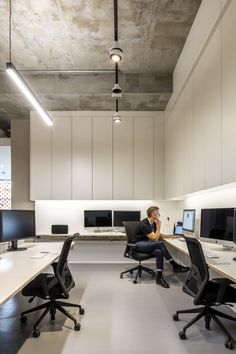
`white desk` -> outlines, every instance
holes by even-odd
[[[6,252],[1,254],[0,265],[0,282],[1,286],[0,295],[0,305],[16,294],[27,284],[57,259],[61,251],[64,242],[41,242],[39,243],[27,243],[23,246],[27,246],[27,250],[22,251]],[[46,254],[43,258],[34,259],[30,257],[33,255],[40,252],[45,252],[44,251],[51,252]]]
[[[204,242],[201,242],[203,249],[203,253],[205,249],[206,251],[218,256],[220,258],[215,258],[213,259],[205,256],[207,263],[210,269],[224,277],[228,278],[235,282],[236,282],[236,261],[233,261],[233,257],[236,257],[236,252],[233,250],[229,250],[225,249],[220,245],[213,244]],[[168,248],[171,252],[171,248],[172,248],[185,254],[188,255],[188,252],[186,242],[182,242],[177,239],[165,239]]]

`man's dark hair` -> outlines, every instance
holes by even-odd
[[[159,210],[159,207],[155,206],[152,206],[148,208],[147,211],[147,215],[149,218],[152,214],[154,212]]]

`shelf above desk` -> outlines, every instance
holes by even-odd
[[[126,234],[121,232],[114,232],[110,231],[112,232],[81,232],[79,237],[78,239],[79,241],[102,240],[118,241],[122,240],[126,240]],[[46,242],[63,240],[66,238],[71,235],[59,234],[49,234],[47,235],[37,235],[37,238],[41,241],[48,241]]]

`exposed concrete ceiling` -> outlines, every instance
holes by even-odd
[[[12,60],[19,70],[34,70],[31,74],[24,72],[24,76],[47,110],[114,110],[114,101],[111,97],[111,90],[114,84],[114,73],[99,73],[101,70],[109,71],[115,69],[109,58],[108,52],[113,42],[113,0],[12,0]],[[120,101],[120,110],[164,110],[172,92],[172,77],[173,71],[199,7],[202,0],[119,0],[119,40],[124,53],[125,59],[120,66],[120,76],[119,81],[123,91],[123,97]],[[0,127],[7,128],[10,119],[24,119],[29,117],[30,106],[6,76],[4,71],[6,63],[9,59],[9,27],[8,23],[9,9],[8,1],[3,1],[1,5],[0,18],[0,71],[0,106]],[[47,72],[47,70],[94,70],[98,73],[65,73],[61,74]]]

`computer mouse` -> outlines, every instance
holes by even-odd
[[[236,261],[236,257],[235,258],[234,256],[233,261]]]

